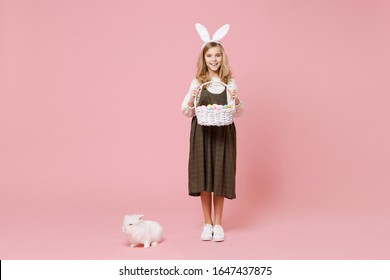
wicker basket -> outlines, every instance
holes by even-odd
[[[204,106],[197,106],[197,100],[195,97],[194,104],[195,112],[197,119],[198,124],[205,126],[225,126],[233,123],[233,116],[235,108],[235,101],[230,98],[227,99],[231,102],[226,105],[230,108],[209,109]],[[219,83],[223,85],[227,88],[229,86],[224,83],[219,81],[212,81],[202,84],[199,89],[201,93],[203,86],[212,83]],[[228,96],[229,94],[228,90],[227,92]],[[219,105],[219,107],[221,106],[223,105]]]

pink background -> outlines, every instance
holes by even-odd
[[[384,0],[304,1],[273,0],[265,1],[200,1],[58,0],[0,0],[0,235],[0,259],[390,259],[390,155],[389,106],[390,32],[390,3]],[[199,199],[187,196],[187,167],[190,119],[181,115],[180,106],[195,71],[196,59],[202,43],[195,31],[194,22],[203,23],[212,33],[224,23],[231,23],[231,31],[223,41],[231,62],[241,98],[246,103],[246,112],[236,123],[238,134],[237,200],[225,202],[224,224],[227,240],[223,243],[203,242],[199,240],[202,218]],[[123,216],[128,213],[145,213],[145,219],[158,220],[165,227],[165,240],[157,247],[149,250],[128,248],[121,227]]]

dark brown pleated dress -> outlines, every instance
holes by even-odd
[[[212,192],[217,196],[224,196],[225,198],[232,199],[236,198],[235,187],[236,163],[236,131],[234,123],[226,126],[202,126],[198,124],[195,116],[192,120],[190,139],[189,172],[189,195],[194,196],[200,196],[200,192]],[[227,99],[226,88],[222,93],[216,94],[210,93],[205,87],[200,95],[199,105],[218,104],[223,105],[227,104]]]

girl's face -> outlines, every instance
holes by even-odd
[[[204,58],[209,72],[219,73],[218,72],[222,62],[222,53],[220,47],[216,46],[217,47],[212,47],[206,51]]]

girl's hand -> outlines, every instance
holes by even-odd
[[[228,88],[230,89],[228,89],[230,94],[230,95],[233,100],[235,100],[235,104],[238,105],[240,102],[238,98],[237,97],[237,93],[235,89]]]
[[[200,94],[200,88],[197,88],[193,90],[192,93],[191,99],[198,98],[199,98]]]
[[[193,90],[189,101],[187,105],[188,105],[190,109],[193,109],[194,105],[195,98],[199,98],[200,94],[200,90],[201,89],[197,88]]]
[[[228,90],[230,95],[232,99],[235,99],[237,97],[237,93],[236,90],[230,87],[228,87]]]

